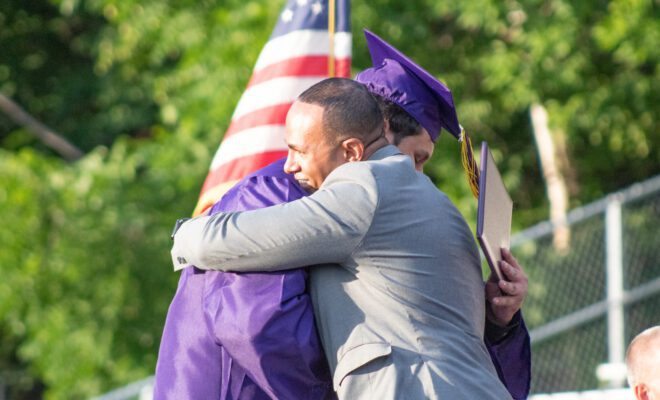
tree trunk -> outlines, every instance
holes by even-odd
[[[530,115],[543,173],[550,205],[550,220],[554,227],[554,232],[553,243],[556,249],[560,251],[567,251],[570,238],[570,231],[566,219],[568,204],[568,198],[565,181],[558,166],[557,155],[551,132],[548,125],[548,116],[547,112],[543,106],[538,104],[531,105]]]

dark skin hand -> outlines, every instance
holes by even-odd
[[[528,290],[528,280],[527,276],[509,250],[501,248],[501,252],[503,260],[499,263],[504,279],[497,281],[497,275],[491,274],[485,286],[487,302],[487,316],[490,322],[503,327],[509,324],[516,313],[521,307]]]

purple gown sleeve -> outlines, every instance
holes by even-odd
[[[311,301],[306,290],[307,273],[304,268],[276,273],[249,273],[241,274],[210,271],[206,274],[206,282],[203,304],[207,322],[217,341],[227,350],[234,362],[244,368],[249,379],[272,398],[293,399],[322,399],[331,394],[331,383],[329,371],[316,330]],[[240,211],[261,208],[294,200],[306,195],[298,185],[282,171],[283,159],[245,179],[224,196],[222,200],[213,207],[211,213],[222,211]]]
[[[531,373],[531,351],[529,334],[522,317],[522,313],[519,310],[509,326],[514,326],[503,333],[502,333],[487,324],[485,338],[485,342],[496,370],[500,379],[504,384],[511,395],[515,400],[524,399],[528,397],[530,391]]]

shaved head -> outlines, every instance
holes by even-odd
[[[635,394],[638,399],[660,400],[660,326],[655,326],[644,331],[633,339],[628,348],[626,358],[626,362],[628,370],[628,381]]]

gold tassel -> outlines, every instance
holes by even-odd
[[[479,194],[479,180],[480,176],[479,168],[476,162],[471,141],[466,131],[461,126],[461,154],[462,164],[465,171],[469,186],[475,198],[478,198]]]

